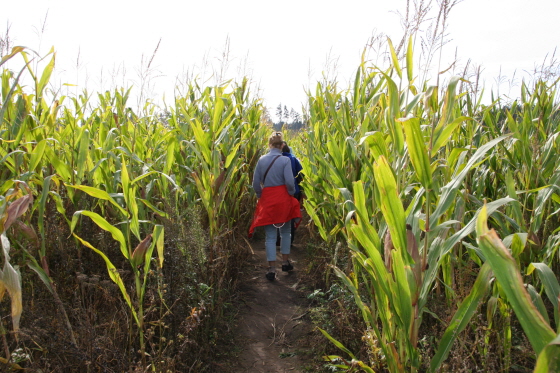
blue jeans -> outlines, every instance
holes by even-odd
[[[268,225],[264,226],[265,234],[266,236],[265,241],[265,245],[267,257],[267,261],[276,261],[276,247],[277,229],[279,225],[277,223],[276,227],[273,225]],[[291,225],[289,221],[280,226],[281,248],[281,253],[289,255],[290,254],[291,238]]]

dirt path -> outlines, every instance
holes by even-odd
[[[240,287],[239,313],[237,319],[235,347],[237,357],[231,372],[235,373],[250,372],[305,372],[304,368],[312,357],[308,354],[309,346],[305,338],[312,332],[313,328],[308,316],[307,307],[309,303],[301,290],[301,281],[298,270],[303,267],[303,255],[297,245],[292,249],[291,260],[294,265],[294,271],[289,272],[281,272],[279,267],[281,263],[279,253],[277,264],[277,277],[276,281],[270,281],[265,278],[267,264],[263,240],[251,242],[253,252],[242,276],[247,279]]]

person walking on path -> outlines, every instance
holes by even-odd
[[[276,229],[280,227],[282,261],[282,271],[290,271],[294,269],[289,259],[291,244],[291,220],[299,217],[298,225],[301,218],[300,204],[293,196],[295,192],[295,180],[293,176],[290,158],[282,156],[283,137],[281,132],[274,132],[269,138],[269,152],[260,158],[255,169],[252,186],[257,196],[258,200],[253,219],[249,232],[251,238],[256,227],[263,226],[265,231],[265,245],[269,267],[265,277],[272,282],[276,277]]]

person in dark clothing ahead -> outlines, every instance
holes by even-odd
[[[299,160],[292,154],[291,150],[286,141],[283,141],[282,155],[289,158],[291,162],[292,169],[292,173],[294,177],[295,181],[295,190],[294,197],[299,201],[301,206],[302,198],[302,192],[300,184],[303,179],[303,168]],[[295,237],[297,219],[292,219],[291,224],[291,244],[293,244]],[[278,228],[277,233],[277,237],[276,246],[280,246],[280,232]]]
[[[289,260],[291,241],[291,219],[302,218],[298,200],[293,197],[295,190],[295,180],[293,174],[290,158],[282,156],[283,137],[281,132],[274,132],[269,139],[269,152],[260,158],[255,169],[252,185],[257,196],[258,200],[252,224],[249,231],[249,237],[252,237],[255,227],[264,226],[265,232],[265,246],[269,267],[265,277],[271,281],[276,278],[276,270],[275,266],[276,256],[276,230],[280,227],[282,261],[282,271],[292,271],[293,267]]]
[[[292,167],[292,171],[295,181],[295,191],[294,196],[301,204],[302,192],[300,184],[303,179],[303,168],[299,160],[292,154],[291,150],[286,141],[283,141],[282,154],[290,159]]]

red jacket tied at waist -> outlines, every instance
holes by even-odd
[[[249,238],[251,238],[256,227],[274,224],[281,224],[290,221],[295,218],[299,218],[299,220],[296,224],[296,228],[301,220],[301,215],[300,206],[298,200],[288,194],[287,189],[285,185],[281,185],[277,186],[264,188],[260,199],[258,200],[252,223],[249,232]]]

